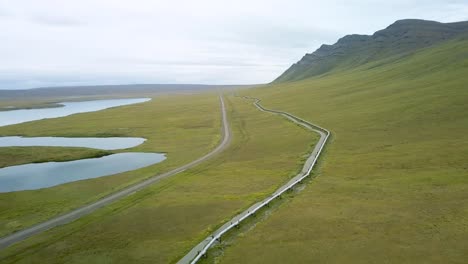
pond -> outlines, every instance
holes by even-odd
[[[166,158],[164,154],[152,153],[120,153],[98,158],[85,159],[65,162],[57,162],[35,163],[8,167],[0,169],[0,192],[8,192],[26,190],[31,190],[55,186],[61,184],[81,180],[94,178],[121,173],[145,167],[162,161]]]
[[[165,154],[155,153],[139,153],[134,152],[114,154],[102,157],[63,162],[56,162],[34,163],[0,168],[0,192],[9,192],[45,188],[79,180],[90,179],[135,170],[158,163],[166,159]],[[78,113],[92,112],[114,107],[146,102],[152,99],[146,98],[126,99],[101,100],[78,102],[68,102],[60,103],[63,107],[15,110],[0,112],[0,126],[12,125],[41,119],[62,117]],[[106,150],[112,150],[132,148],[146,142],[144,138],[113,137],[107,138],[75,138],[53,137],[31,137],[9,136],[0,138],[0,147],[50,146],[59,147],[83,147]]]
[[[6,111],[0,111],[0,126],[4,126],[49,118],[54,118],[67,116],[78,113],[92,112],[107,109],[113,107],[121,106],[146,102],[152,99],[148,98],[138,98],[136,99],[122,99],[100,100],[77,102],[66,102],[58,103],[64,106],[62,107],[58,107],[35,109],[25,109]]]
[[[98,138],[77,138],[55,137],[29,137],[10,136],[6,137],[0,137],[0,147],[25,147],[40,146],[63,147],[81,147],[98,149],[105,150],[110,150],[125,149],[135,147],[143,143],[147,139],[141,138],[120,137]]]

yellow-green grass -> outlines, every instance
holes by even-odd
[[[92,96],[68,97],[51,96],[47,97],[33,97],[28,99],[20,98],[9,98],[5,100],[1,100],[4,98],[0,98],[0,111],[8,111],[26,109],[37,109],[50,108],[63,107],[63,105],[60,105],[59,102],[82,101],[96,100],[105,99],[113,99],[120,98],[120,96]],[[135,95],[129,94],[124,98],[136,97]]]
[[[23,109],[36,109],[49,108],[62,107],[61,105],[54,103],[37,103],[29,104],[25,102],[23,105],[20,104],[12,106],[10,102],[0,102],[0,112],[3,111],[7,111]]]
[[[117,136],[143,137],[148,140],[141,145],[131,149],[113,152],[161,152],[167,154],[167,159],[161,163],[134,171],[123,173],[116,175],[69,183],[54,187],[37,190],[4,193],[0,193],[0,236],[19,230],[95,200],[108,194],[131,184],[182,165],[194,160],[213,149],[219,143],[221,128],[221,116],[219,100],[217,94],[199,95],[161,96],[154,98],[151,102],[126,106],[90,113],[73,115],[68,117],[38,121],[9,126],[0,128],[0,135],[49,136],[62,136],[67,137],[80,136],[84,137]],[[22,149],[13,152],[11,157],[2,161],[3,166],[36,161],[56,160],[61,158],[85,158],[102,153],[101,151],[70,148],[47,148],[35,147]],[[10,148],[0,149],[0,156],[7,155]]]
[[[171,93],[167,91],[158,92],[156,91],[141,93],[143,92],[134,92],[128,91],[125,93],[120,93],[116,94],[110,93],[90,95],[74,95],[64,96],[66,95],[59,96],[48,94],[50,95],[36,96],[22,96],[2,98],[0,96],[0,111],[7,111],[25,109],[40,109],[47,108],[64,107],[59,103],[64,102],[75,102],[97,100],[122,99],[135,98],[151,98],[166,94],[194,94],[189,92],[177,91]]]
[[[108,151],[84,148],[73,148],[51,147],[0,147],[0,168],[9,166],[32,163],[37,163],[51,161],[68,161],[86,158],[94,158],[112,154],[112,152]]]
[[[243,92],[243,94],[259,97],[266,107],[284,110],[316,123],[332,131],[333,137],[320,163],[319,175],[298,195],[282,205],[267,219],[257,224],[254,229],[238,237],[215,261],[221,263],[466,263],[468,256],[468,49],[468,41],[457,40],[425,50],[397,62],[368,65],[350,71],[294,83],[281,84]]]
[[[255,202],[267,196],[299,171],[304,160],[319,136],[279,116],[258,111],[251,102],[240,98],[230,96],[225,99],[233,137],[228,149],[209,161],[150,187],[68,225],[59,227],[6,249],[0,253],[0,261],[6,263],[91,263],[171,263],[175,262],[218,227],[235,215]]]

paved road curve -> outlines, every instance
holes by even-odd
[[[219,96],[222,115],[222,131],[223,137],[222,141],[214,150],[202,157],[185,165],[168,172],[158,175],[156,175],[148,179],[119,191],[102,199],[67,213],[26,229],[22,230],[0,239],[0,249],[6,248],[10,245],[21,241],[29,237],[54,227],[68,223],[77,219],[113,202],[129,195],[165,178],[172,176],[197,165],[203,162],[222,151],[227,147],[231,138],[223,97]]]
[[[243,97],[246,99],[253,99],[256,107],[261,111],[273,113],[281,115],[295,123],[320,134],[320,138],[314,149],[306,161],[301,172],[285,184],[278,189],[270,196],[248,208],[248,209],[237,215],[218,229],[192,249],[189,253],[179,260],[178,264],[185,264],[189,263],[193,264],[199,261],[213,244],[220,240],[221,236],[247,218],[263,207],[269,204],[273,200],[300,182],[309,175],[315,164],[330,134],[331,133],[327,130],[311,123],[286,112],[267,109],[260,105],[260,99],[249,97]]]

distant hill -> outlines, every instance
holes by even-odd
[[[192,92],[196,91],[214,89],[234,87],[229,85],[209,85],[187,84],[135,84],[131,85],[109,85],[87,86],[52,87],[48,87],[22,90],[0,90],[0,101],[2,100],[23,99],[21,100],[40,98],[45,98],[84,97],[123,97],[134,96],[151,95],[156,93],[169,92]]]
[[[313,53],[307,54],[298,62],[293,65],[274,81],[274,83],[299,80],[324,74],[345,69],[349,69],[366,63],[384,59],[397,59],[410,54],[418,50],[461,36],[468,35],[468,21],[453,23],[442,23],[431,21],[411,19],[397,21],[385,29],[376,32],[372,35],[348,35],[338,40],[338,42],[332,45],[323,45]]]

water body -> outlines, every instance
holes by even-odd
[[[50,187],[65,183],[111,175],[134,170],[158,163],[166,159],[165,154],[153,153],[120,153],[98,158],[86,159],[64,162],[56,162],[36,163],[0,168],[0,192],[9,192],[25,190],[32,190]],[[0,126],[16,124],[48,118],[62,117],[78,113],[92,112],[114,107],[146,102],[152,99],[146,98],[128,99],[101,100],[78,102],[62,102],[63,107],[15,110],[0,112]],[[84,147],[107,150],[126,149],[142,144],[146,139],[142,138],[121,138],[117,137],[105,138],[74,138],[52,137],[28,137],[11,136],[7,137],[0,137],[0,147],[17,146],[49,146],[72,147]]]
[[[134,170],[158,163],[166,159],[165,154],[151,153],[120,153],[103,157],[65,162],[53,162],[29,164],[8,167],[0,169],[0,192],[8,192],[26,190],[32,190],[50,187],[70,182],[81,180],[101,177]]]
[[[53,137],[28,137],[10,136],[8,137],[0,137],[0,147],[15,147],[38,146],[68,147],[82,147],[106,150],[112,150],[132,148],[141,144],[147,140],[143,138],[120,137],[98,138],[75,138]]]
[[[54,118],[68,116],[73,114],[97,111],[119,106],[134,104],[150,101],[150,98],[139,98],[137,99],[123,99],[101,100],[78,102],[64,102],[60,103],[63,107],[46,108],[36,109],[26,109],[6,111],[0,111],[0,126],[4,126],[49,118]]]

